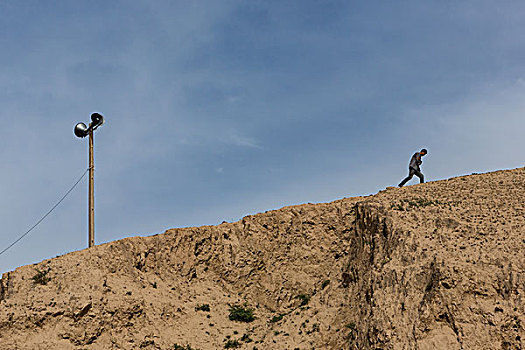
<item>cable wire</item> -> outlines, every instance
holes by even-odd
[[[0,256],[1,255],[6,252],[6,251],[12,247],[27,235],[35,228],[48,216],[52,213],[73,190],[80,182],[85,176],[90,169],[91,168],[88,168],[77,181],[66,193],[45,215],[39,220],[28,230],[10,245],[6,248],[0,252]]]

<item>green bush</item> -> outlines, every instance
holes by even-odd
[[[198,349],[193,349],[188,343],[186,346],[182,346],[176,343],[175,342],[173,349],[176,350],[196,350]]]
[[[244,306],[236,305],[231,306],[229,310],[230,314],[229,315],[229,319],[233,321],[247,322],[251,322],[255,320],[255,318],[254,313],[253,315],[254,310],[250,308],[246,308],[246,303]]]
[[[330,284],[330,280],[326,280],[322,283],[321,288],[324,289]]]
[[[46,270],[42,270],[36,269],[36,273],[32,278],[33,282],[38,284],[45,285],[52,279],[47,276],[47,275],[51,269],[49,268]]]
[[[345,327],[350,329],[353,330],[357,327],[356,326],[354,322],[351,322],[346,325],[345,326]]]
[[[249,343],[253,341],[250,337],[250,335],[246,333],[242,336],[241,341],[242,341],[246,343]]]
[[[303,294],[301,294],[297,296],[297,299],[301,300],[300,306],[304,306],[308,304],[310,300],[311,297],[309,295]]]
[[[391,209],[400,211],[404,211],[405,210],[403,206],[400,204],[392,204],[391,207]]]
[[[201,311],[210,312],[210,308],[209,304],[201,304],[203,305],[199,305],[195,307],[196,312],[197,311]]]
[[[271,323],[275,323],[281,321],[283,319],[284,315],[285,314],[281,314],[277,315],[273,316],[273,317],[270,321]]]
[[[224,348],[227,349],[233,348],[237,348],[241,347],[241,343],[237,340],[228,340],[225,344]]]

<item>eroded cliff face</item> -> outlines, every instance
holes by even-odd
[[[390,189],[356,204],[356,235],[349,252],[349,262],[346,273],[351,294],[357,296],[358,302],[352,305],[355,312],[356,328],[351,337],[350,348],[359,349],[521,349],[525,346],[525,304],[523,299],[525,291],[525,170],[508,171],[458,178],[400,190]]]
[[[235,344],[247,349],[522,349],[525,332],[524,272],[525,224],[525,169],[507,171],[459,178],[400,189],[390,188],[374,196],[345,199],[325,204],[306,204],[246,217],[239,222],[207,227],[168,230],[163,234],[149,237],[125,239],[66,255],[4,274],[0,284],[0,349],[173,349],[175,344],[196,349],[220,349]],[[229,308],[234,304],[254,309],[255,320],[248,323],[229,320]],[[210,311],[195,310],[209,304]]]

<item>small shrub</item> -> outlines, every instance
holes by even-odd
[[[188,343],[186,346],[182,346],[176,343],[175,343],[173,347],[173,350],[196,350],[198,349],[193,349]]]
[[[404,211],[405,210],[403,206],[400,204],[392,204],[391,207],[391,209],[400,211]]]
[[[36,273],[32,278],[33,282],[37,284],[45,285],[52,279],[47,276],[47,275],[51,269],[49,268],[46,270],[42,270],[36,269]]]
[[[324,289],[330,284],[330,280],[325,280],[324,282],[323,280],[323,284],[322,282],[321,288]]]
[[[199,305],[195,307],[195,310],[198,311],[210,312],[210,308],[209,304],[201,304],[203,305]]]
[[[251,322],[255,320],[255,318],[254,313],[253,315],[254,310],[250,308],[247,308],[246,305],[242,306],[238,305],[233,305],[232,307],[231,305],[229,312],[230,312],[229,317],[230,320],[233,321],[247,322]]]
[[[237,348],[241,347],[241,343],[237,340],[228,340],[225,344],[224,348],[227,349],[233,348]]]
[[[312,329],[309,331],[307,331],[307,334],[310,334],[315,332],[319,332],[320,326],[319,328],[319,324],[316,323],[312,325]]]
[[[424,207],[432,205],[437,205],[441,203],[438,201],[434,201],[423,198],[416,198],[416,199],[408,201],[409,206],[414,207]]]
[[[274,323],[278,322],[282,320],[284,316],[284,314],[281,314],[277,315],[273,316],[273,317],[270,321],[270,323]]]
[[[297,296],[297,299],[301,300],[300,306],[304,306],[308,304],[310,300],[311,297],[309,295],[303,294],[301,294]]]
[[[246,343],[249,343],[253,341],[250,337],[248,333],[246,333],[242,336],[241,341],[242,341]]]
[[[414,198],[410,199],[401,199],[400,202],[402,203],[392,203],[390,208],[394,210],[403,211],[408,210],[411,208],[417,208],[431,206],[444,205],[448,204],[450,206],[451,203],[440,202],[439,200],[430,200],[423,198]]]
[[[353,330],[354,330],[356,326],[354,322],[351,322],[346,325],[345,326],[345,327],[350,329]]]

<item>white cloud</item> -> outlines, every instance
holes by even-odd
[[[262,147],[260,146],[255,138],[250,137],[239,134],[236,130],[232,130],[223,138],[221,138],[221,141],[227,144],[230,144],[235,146],[253,148],[258,149],[262,149]]]
[[[240,96],[230,96],[227,98],[228,102],[233,104],[238,102],[242,99],[241,98]]]

